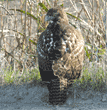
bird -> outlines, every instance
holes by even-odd
[[[49,103],[54,104],[52,105],[62,104],[66,102],[67,96],[67,88],[72,84],[74,80],[80,78],[82,70],[84,58],[84,39],[80,31],[76,29],[71,25],[70,26],[69,21],[66,13],[64,10],[64,8],[60,7],[57,6],[57,7],[50,8],[47,12],[45,19],[46,23],[48,20],[48,24],[46,30],[43,32],[41,34],[38,40],[37,45],[38,59],[39,69],[42,80],[43,81],[48,81],[49,83],[47,86],[47,87],[49,91]]]

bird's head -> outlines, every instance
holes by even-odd
[[[49,9],[45,17],[45,21],[58,21],[60,18],[68,21],[67,15],[66,14],[63,9],[64,8],[58,7],[53,8]]]

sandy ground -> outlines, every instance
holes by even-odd
[[[38,84],[33,82],[33,83],[26,84],[15,86],[12,85],[8,86],[0,87],[0,110],[72,110],[70,109],[75,110],[107,110],[107,92],[96,92],[91,89],[88,88],[88,89],[84,91],[77,88],[74,89],[74,93],[73,91],[73,88],[69,88],[67,95],[68,98],[67,98],[66,102],[62,105],[54,105],[54,106],[49,104],[48,99],[48,95],[49,93],[47,88],[46,85],[40,84],[40,83]]]

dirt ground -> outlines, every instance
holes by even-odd
[[[67,93],[67,97],[68,97],[66,101],[63,105],[54,105],[54,106],[49,104],[48,99],[48,95],[49,93],[47,88],[46,85],[42,85],[39,83],[40,84],[32,83],[28,83],[30,84],[26,84],[15,86],[11,85],[11,86],[0,87],[0,110],[66,110],[86,110],[107,110],[107,92],[96,92],[91,89],[88,88],[88,89],[84,91],[77,88],[74,89],[74,93],[72,88],[69,88],[68,92]]]

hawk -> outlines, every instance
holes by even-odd
[[[70,25],[66,14],[64,11],[64,9],[60,7],[56,7],[49,9],[45,17],[45,21],[49,21],[49,23],[46,29],[40,36],[38,40],[37,46],[38,58],[39,69],[42,80],[43,81],[49,81],[49,85],[47,86],[49,91],[49,102],[52,104],[62,104],[66,101],[66,97],[67,87],[72,83],[74,79],[78,79],[79,78],[81,74],[84,57],[84,40],[82,35],[80,32]]]

